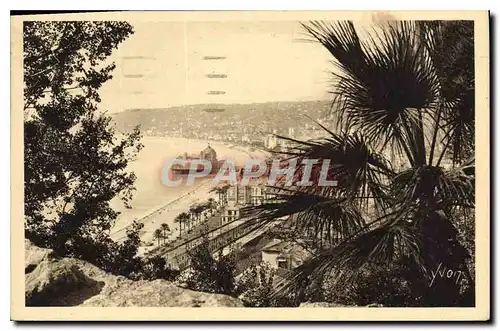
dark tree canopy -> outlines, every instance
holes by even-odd
[[[100,101],[99,90],[103,83],[111,79],[115,64],[108,59],[112,51],[133,33],[132,26],[125,22],[94,22],[90,21],[70,22],[25,22],[23,31],[24,63],[24,136],[25,226],[27,237],[41,245],[51,246],[62,251],[70,251],[78,255],[90,253],[88,248],[78,247],[81,243],[109,241],[108,233],[118,214],[110,206],[110,201],[118,196],[126,205],[130,199],[134,188],[135,175],[126,170],[127,164],[142,148],[138,128],[128,135],[123,136],[116,133],[105,111],[98,107]]]

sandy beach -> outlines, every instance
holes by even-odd
[[[135,161],[130,163],[129,170],[134,172],[138,176],[135,184],[136,190],[130,209],[125,208],[119,199],[112,201],[113,208],[121,213],[116,221],[114,226],[111,230],[111,237],[115,240],[123,240],[126,236],[126,229],[136,218],[145,224],[140,238],[145,242],[151,242],[153,238],[153,232],[163,223],[167,223],[172,231],[171,237],[178,235],[178,225],[173,222],[174,218],[180,213],[188,210],[192,204],[207,201],[210,197],[216,198],[215,194],[210,192],[212,185],[210,179],[200,179],[192,186],[167,187],[161,183],[161,169],[165,161],[176,157],[184,153],[197,154],[209,145],[217,152],[218,159],[232,159],[236,165],[243,165],[248,158],[258,158],[263,157],[265,152],[259,151],[250,151],[249,147],[238,146],[227,143],[180,138],[160,137],[143,137],[142,142],[145,146]],[[147,250],[147,246],[140,250]]]

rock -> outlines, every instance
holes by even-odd
[[[32,244],[29,240],[25,240],[25,273],[29,273],[34,270],[39,263],[43,260],[50,260],[56,256],[52,250],[38,247]]]
[[[225,295],[192,291],[177,286],[166,280],[142,281],[134,281],[121,276],[112,275],[87,262],[72,258],[58,258],[52,250],[39,248],[26,241],[26,287],[25,294],[27,306],[75,306],[120,307],[128,306],[139,307],[243,307],[243,303],[238,299]]]
[[[142,307],[242,307],[243,305],[240,300],[225,295],[199,292],[189,290],[178,287],[166,280],[144,281],[133,281],[120,277],[116,277],[112,282],[107,282],[101,293],[87,300],[82,306],[121,307],[127,306]]]
[[[27,306],[74,306],[79,304],[89,297],[99,292],[100,284],[85,275],[80,268],[73,264],[70,259],[53,260],[43,259],[36,267],[33,271],[26,275],[25,284],[25,297]]]

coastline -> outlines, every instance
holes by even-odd
[[[113,240],[121,241],[126,238],[126,230],[134,220],[140,220],[144,225],[140,236],[145,245],[141,247],[139,254],[143,254],[155,245],[153,235],[154,231],[163,223],[168,224],[171,231],[168,239],[175,237],[178,232],[177,224],[173,220],[179,213],[187,211],[192,204],[202,202],[216,196],[210,192],[211,186],[211,179],[202,179],[195,186],[167,187],[161,184],[159,176],[164,160],[170,158],[174,158],[186,151],[187,152],[197,153],[210,144],[216,151],[219,159],[231,159],[237,164],[242,164],[249,158],[264,156],[264,151],[257,150],[250,152],[250,147],[242,146],[233,143],[174,137],[144,136],[142,140],[145,147],[131,165],[129,170],[135,172],[137,177],[136,185],[137,189],[131,202],[132,208],[126,209],[119,205],[119,201],[115,201],[115,206],[121,214],[109,234]]]

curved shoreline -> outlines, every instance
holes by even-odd
[[[148,218],[159,215],[163,212],[169,207],[179,202],[184,198],[192,194],[192,193],[196,193],[199,189],[208,184],[210,182],[204,182],[197,186],[192,190],[186,192],[179,196],[160,206],[156,208],[153,211],[146,213],[143,217],[133,219],[143,223],[148,221]],[[111,232],[111,236],[118,234],[118,233],[126,231],[131,224],[131,223]],[[121,240],[125,237],[123,236],[113,239],[117,240]]]
[[[140,235],[142,241],[149,242],[153,239],[154,230],[158,228],[160,223],[167,223],[171,230],[171,235],[174,235],[176,231],[173,221],[176,215],[181,212],[189,210],[190,205],[199,202],[210,197],[210,191],[207,186],[211,183],[211,180],[206,180],[189,190],[173,196],[165,203],[161,203],[140,214],[133,212],[127,215],[127,211],[122,212],[122,219],[117,222],[110,232],[111,238],[115,240],[120,241],[126,238],[126,231],[135,219],[145,224]],[[149,142],[150,146],[155,146],[160,145],[164,142],[173,146],[186,146],[186,150],[192,149],[195,150],[209,142],[216,150],[221,159],[225,158],[229,159],[234,158],[242,160],[246,158],[255,158],[260,154],[264,155],[265,151],[257,150],[253,153],[249,152],[248,148],[230,142],[226,142],[175,137],[144,136],[145,144]],[[140,200],[144,201],[144,196],[154,194],[150,197],[154,198],[155,191],[150,191],[149,187],[144,190],[139,187],[137,191],[142,193]],[[218,147],[222,151],[217,151]],[[173,150],[171,154],[176,154]],[[141,162],[150,162],[144,160]]]

